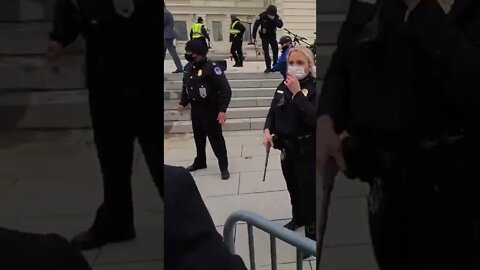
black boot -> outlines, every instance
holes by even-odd
[[[123,222],[112,222],[113,219],[107,213],[105,205],[101,205],[97,212],[94,223],[90,229],[77,235],[70,240],[72,244],[82,250],[88,250],[98,248],[110,243],[124,242],[132,240],[137,236],[134,227],[133,220],[126,220]]]
[[[96,232],[95,230],[89,230],[78,234],[72,238],[71,243],[75,246],[82,250],[89,250],[99,248],[109,243],[114,243],[125,242],[133,240],[136,236],[135,231],[131,231],[125,232],[121,234],[109,235],[105,233]]]
[[[271,68],[269,67],[268,69],[267,67],[264,71],[264,73],[269,73],[273,72]]]
[[[193,172],[199,170],[205,169],[207,168],[207,164],[199,164],[195,162],[193,162],[193,164],[187,167],[187,169],[189,172]]]
[[[295,218],[293,218],[285,225],[284,226],[284,227],[292,231],[294,231],[300,227],[298,226],[296,221]]]
[[[230,178],[230,174],[228,170],[229,169],[224,169],[222,170],[221,171],[221,176],[222,180],[228,180]]]

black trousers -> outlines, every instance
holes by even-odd
[[[158,108],[162,99],[160,88],[154,84],[129,86],[111,81],[97,82],[94,86],[90,86],[90,108],[96,147],[103,177],[104,201],[98,210],[92,230],[107,235],[130,233],[134,228],[133,209],[131,183],[132,166],[134,153],[134,141],[138,139],[152,177],[161,196],[163,196],[163,186],[161,182],[162,175],[161,170],[163,154],[163,131],[160,126],[161,110]]]
[[[243,63],[243,54],[242,47],[243,39],[235,38],[237,39],[233,39],[231,46],[230,53],[231,51],[232,56],[237,64],[239,64]]]
[[[281,161],[282,169],[287,184],[287,188],[290,194],[292,205],[292,209],[298,225],[305,225],[305,235],[311,239],[316,240],[315,222],[316,220],[316,167],[314,158],[309,159],[299,156],[296,149],[292,149],[286,148],[284,151],[285,155],[284,159]]]
[[[267,69],[271,69],[272,67],[272,59],[270,58],[269,47],[270,46],[272,50],[273,60],[273,65],[275,65],[278,61],[278,43],[275,37],[266,37],[262,38],[262,48],[264,53],[265,61],[265,62]]]
[[[228,169],[228,164],[227,151],[221,125],[217,120],[218,115],[218,111],[205,107],[201,107],[197,105],[192,105],[191,117],[192,121],[192,125],[197,155],[195,159],[194,164],[201,166],[206,165],[206,139],[208,137],[214,153],[218,160],[219,166],[221,171]]]
[[[478,175],[475,171],[476,159],[465,154],[473,144],[465,143],[466,145],[442,147],[438,150],[432,151],[427,154],[417,154],[409,155],[408,160],[417,159],[414,166],[405,166],[401,164],[388,175],[370,181],[371,190],[369,200],[369,221],[375,255],[379,266],[381,270],[410,269],[414,270],[427,269],[458,269],[467,270],[480,269],[480,222],[478,193],[480,189],[478,182]]]
[[[293,219],[298,226],[302,226],[305,225],[305,210],[301,202],[302,198],[301,200],[300,186],[295,174],[295,169],[293,165],[294,159],[290,157],[290,158],[285,154],[285,150],[282,150],[280,159],[282,172],[286,182],[288,192],[289,192],[292,209],[292,215]]]

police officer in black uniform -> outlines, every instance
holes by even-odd
[[[272,147],[281,150],[281,165],[291,199],[293,218],[285,227],[294,230],[305,225],[305,236],[316,241],[315,234],[315,183],[316,179],[314,146],[315,142],[316,96],[316,81],[312,74],[314,63],[313,53],[306,48],[292,48],[288,57],[288,74],[286,80],[280,84],[276,91],[265,122],[263,143],[268,148]]]
[[[94,224],[89,230],[74,237],[72,242],[82,249],[96,248],[110,242],[128,241],[134,238],[136,234],[134,226],[131,184],[131,174],[135,139],[138,139],[157,187],[162,194],[162,187],[160,183],[163,152],[163,132],[160,123],[163,96],[160,75],[162,68],[158,60],[161,59],[161,30],[160,13],[163,8],[161,1],[139,0],[129,2],[72,0],[57,0],[55,4],[53,27],[46,55],[51,58],[57,58],[62,48],[72,43],[81,33],[86,42],[87,85],[89,92],[89,101],[95,142],[103,176],[104,201],[97,212]]]
[[[244,59],[242,48],[243,42],[243,36],[246,29],[245,27],[235,15],[231,16],[232,23],[230,29],[230,36],[229,36],[231,44],[231,49],[230,51],[235,61],[235,65],[232,67],[243,67],[243,63]]]
[[[369,220],[375,254],[380,269],[480,269],[480,212],[477,207],[480,203],[477,163],[480,110],[480,65],[480,1],[440,1],[384,0],[374,4],[353,0],[339,35],[337,48],[332,59],[319,100],[317,128],[318,132],[317,148],[319,167],[324,169],[327,158],[333,157],[350,178],[358,178],[370,184]],[[342,143],[337,135],[345,131],[351,136]]]
[[[208,60],[206,56],[208,49],[201,40],[194,39],[187,42],[185,49],[186,53],[184,58],[189,62],[185,68],[182,92],[179,108],[180,113],[186,106],[191,103],[191,111],[192,125],[196,147],[197,155],[192,165],[186,168],[191,171],[207,168],[206,157],[206,139],[209,138],[210,143],[219,163],[221,174],[221,178],[225,180],[229,179],[227,151],[224,138],[222,132],[222,126],[226,120],[226,112],[231,99],[231,88],[225,75],[222,69],[214,63]]]
[[[263,72],[267,73],[272,72],[272,64],[269,52],[269,46],[271,47],[273,56],[273,66],[277,65],[278,57],[278,44],[276,38],[276,29],[283,27],[283,22],[278,15],[276,6],[270,4],[267,9],[258,16],[254,24],[252,35],[253,40],[256,44],[256,37],[259,26],[260,28],[260,37],[262,40],[262,47],[264,54],[266,66],[266,70]]]

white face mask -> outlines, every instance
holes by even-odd
[[[305,66],[297,65],[292,65],[288,66],[288,73],[294,74],[297,79],[300,80],[304,79],[307,75],[307,74],[305,71]]]

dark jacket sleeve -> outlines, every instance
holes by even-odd
[[[76,6],[69,0],[56,0],[54,5],[53,24],[53,30],[50,34],[50,40],[56,41],[60,43],[65,47],[72,43],[78,36],[80,32],[80,24],[79,15]]]
[[[194,39],[193,38],[193,29],[191,29],[190,33],[189,37],[190,35],[190,40]]]
[[[181,95],[180,105],[185,106],[186,106],[190,103],[186,88],[186,81],[191,70],[191,66],[192,65],[188,64],[185,66],[182,82],[183,80]]]
[[[302,92],[298,92],[293,98],[293,102],[297,107],[300,113],[302,119],[306,125],[315,130],[316,124],[316,111],[315,107],[316,103],[316,88],[315,90],[316,84],[312,83],[310,89],[306,89],[310,92],[306,97]]]
[[[275,18],[275,24],[277,28],[282,28],[283,26],[283,22],[279,16],[277,15]]]
[[[260,18],[261,14],[256,20],[253,27],[252,34],[252,39],[256,39],[256,34],[257,36],[258,29],[260,26]]]
[[[165,213],[165,244],[167,248],[165,250],[165,269],[192,270],[201,270],[205,269],[214,270],[248,270],[241,258],[237,255],[231,254],[227,247],[224,243],[222,237],[217,231],[214,223],[191,174],[185,168],[164,165]]]
[[[478,2],[469,10],[470,14],[470,18],[466,25],[466,32],[460,30],[453,24],[449,24],[447,28],[443,31],[440,41],[440,54],[448,69],[446,81],[446,89],[451,95],[457,98],[459,103],[474,109],[478,112],[480,105],[480,82],[479,80],[480,72],[480,4]]]
[[[210,42],[210,38],[206,29],[204,25],[203,24],[201,29],[202,33],[209,42]]]
[[[330,64],[327,70],[321,92],[318,99],[317,112],[318,117],[325,115],[330,116],[334,122],[336,131],[341,132],[344,130],[347,119],[348,102],[350,90],[350,83],[349,79],[350,75],[350,63],[354,45],[368,22],[374,17],[376,7],[377,6],[353,0],[350,5],[346,20],[342,25],[337,40],[337,47],[332,56]]]
[[[278,103],[282,95],[276,92],[280,90],[282,91],[286,91],[283,86],[283,80],[282,82],[277,88],[275,91],[274,97],[273,97],[270,108],[266,117],[265,125],[264,126],[264,130],[267,129],[274,132],[275,128],[275,110],[274,110]]]
[[[232,92],[231,87],[225,74],[221,69],[219,66],[213,65],[212,65],[211,69],[212,69],[208,74],[212,77],[210,78],[212,82],[217,88],[219,92],[219,104],[218,111],[221,112],[226,112],[230,103],[232,95]],[[221,74],[219,74],[215,73],[217,72]]]
[[[242,37],[243,37],[244,33],[246,30],[245,26],[240,22],[236,24],[235,27],[237,29],[240,31],[239,36]]]

